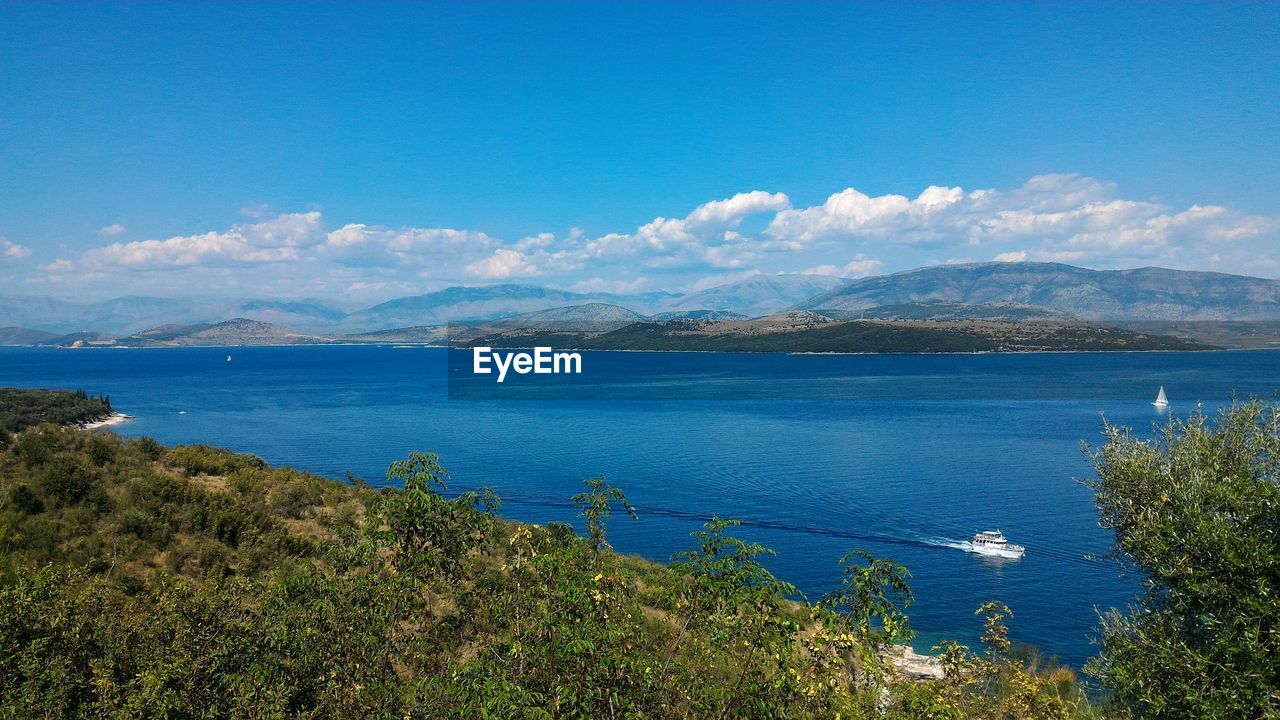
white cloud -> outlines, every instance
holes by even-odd
[[[475,229],[440,227],[392,227],[354,222],[328,229],[319,211],[268,215],[265,208],[251,208],[255,219],[226,229],[161,239],[111,243],[42,265],[37,279],[113,281],[124,290],[144,281],[149,288],[173,287],[186,292],[216,292],[236,284],[269,292],[376,294],[408,293],[455,284],[537,277],[552,285],[599,292],[633,292],[641,288],[698,289],[756,274],[801,271],[855,277],[947,261],[942,258],[1057,261],[1104,267],[1151,265],[1273,275],[1280,273],[1280,218],[1247,214],[1224,206],[1196,204],[1180,208],[1121,196],[1113,184],[1075,174],[1040,175],[1013,189],[975,189],[933,184],[912,197],[894,194],[871,196],[850,186],[812,207],[794,207],[786,194],[754,190],[700,204],[681,217],[658,217],[631,230],[589,233],[573,226],[567,233],[535,232],[508,241]],[[28,257],[30,249],[0,239],[0,259]]]
[[[146,240],[123,243],[117,242],[86,253],[85,258],[88,265],[163,269],[196,266],[216,266],[291,261],[301,259],[299,249],[314,245],[323,238],[319,211],[299,214],[286,214],[260,223],[236,225],[227,231],[172,237],[165,240]]]
[[[14,243],[4,238],[0,237],[0,258],[15,260],[23,259],[31,255],[31,249],[20,244]]]
[[[768,213],[775,213],[790,206],[786,194],[755,190],[700,205],[683,218],[658,217],[632,232],[612,232],[590,239],[576,229],[563,239],[544,233],[521,240],[515,247],[525,263],[550,271],[569,272],[585,267],[614,265],[672,270],[686,268],[742,268],[762,251],[760,242],[736,231],[747,217]]]
[[[1120,258],[1192,262],[1206,243],[1234,243],[1261,238],[1280,229],[1276,218],[1248,215],[1222,207],[1194,205],[1178,212],[1158,203],[1114,197],[1115,185],[1076,175],[1060,174],[1037,176],[1010,192],[991,189],[967,191],[957,187],[930,186],[913,200],[901,195],[869,196],[851,187],[829,197],[822,205],[779,211],[765,233],[789,248],[814,248],[855,242],[904,247],[918,246],[952,248],[1035,243],[1039,246],[1026,254],[1041,259],[1091,260],[1108,263]]]
[[[909,230],[913,236],[932,237],[931,228],[966,198],[962,189],[931,186],[913,200],[901,195],[869,196],[853,188],[848,188],[829,197],[822,205],[801,209],[789,209],[778,212],[765,233],[775,238],[799,246],[821,241],[858,236],[882,238]]]
[[[832,264],[821,265],[801,271],[806,274],[829,275],[850,278],[861,278],[879,273],[883,267],[883,262],[879,260],[868,258],[859,252],[853,260],[843,266],[839,266]]]
[[[99,229],[99,234],[106,236],[113,236],[121,234],[126,231],[126,227],[119,223],[114,223],[103,227]]]
[[[407,228],[393,229],[362,224],[348,224],[327,234],[325,240],[319,247],[319,254],[346,264],[357,265],[385,265],[408,264],[422,266],[432,262],[456,267],[464,263],[468,257],[477,258],[499,245],[499,241],[481,232],[448,228]]]
[[[498,249],[489,257],[472,263],[466,266],[466,271],[473,276],[485,279],[502,279],[521,276],[531,276],[540,274],[538,268],[530,262],[526,256],[518,251],[507,249]]]

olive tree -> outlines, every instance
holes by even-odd
[[[1086,482],[1094,490],[1102,526],[1115,531],[1115,554],[1144,575],[1144,592],[1129,612],[1112,611],[1104,616],[1102,626],[1103,652],[1089,666],[1110,687],[1115,697],[1143,715],[1156,718],[1267,718],[1280,716],[1280,484],[1280,406],[1254,401],[1230,405],[1214,419],[1199,411],[1186,420],[1172,419],[1150,439],[1137,438],[1130,430],[1106,423],[1106,444],[1094,453],[1097,477]]]

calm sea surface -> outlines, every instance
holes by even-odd
[[[661,560],[692,544],[688,534],[712,514],[742,519],[741,534],[777,550],[769,566],[814,599],[838,581],[837,559],[848,549],[865,548],[909,566],[917,601],[909,611],[923,650],[944,637],[972,643],[981,632],[972,612],[982,601],[1000,598],[1013,609],[1012,635],[1079,665],[1089,654],[1098,610],[1129,603],[1140,582],[1097,557],[1110,549],[1110,534],[1098,528],[1089,490],[1076,481],[1091,472],[1080,441],[1098,441],[1102,415],[1145,434],[1165,417],[1149,404],[1163,384],[1178,415],[1227,403],[1233,395],[1273,397],[1280,388],[1280,352],[904,356],[806,356],[663,353],[584,353],[584,379],[626,387],[626,400],[449,400],[443,349],[341,346],[335,347],[121,350],[0,349],[0,385],[60,387],[108,393],[119,410],[137,416],[118,431],[128,436],[150,435],[166,443],[207,442],[334,477],[350,471],[378,485],[389,463],[414,449],[437,451],[453,477],[452,490],[492,485],[504,500],[504,515],[534,522],[574,519],[569,499],[586,476],[604,473],[639,507],[640,521],[616,517],[609,532],[618,549]],[[1022,561],[1001,561],[972,556],[953,547],[978,529],[998,528],[1029,550]]]

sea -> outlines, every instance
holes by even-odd
[[[907,566],[915,601],[908,609],[920,651],[948,639],[975,646],[982,630],[974,609],[987,600],[1001,600],[1012,609],[1011,637],[1077,667],[1094,654],[1099,612],[1128,606],[1141,590],[1142,577],[1110,557],[1112,533],[1100,527],[1086,479],[1093,473],[1088,448],[1101,442],[1104,419],[1149,438],[1157,426],[1197,411],[1214,413],[1237,398],[1275,398],[1280,386],[1280,351],[933,355],[828,355],[583,352],[581,376],[542,376],[537,385],[461,384],[446,349],[384,346],[304,346],[296,347],[77,349],[0,348],[0,385],[78,389],[109,395],[116,408],[135,417],[113,431],[174,444],[203,442],[338,479],[352,474],[379,486],[390,463],[414,450],[437,452],[450,475],[449,492],[492,486],[503,500],[501,514],[521,521],[581,523],[570,500],[586,478],[602,474],[637,507],[638,521],[615,513],[607,533],[616,550],[662,561],[694,545],[690,534],[713,516],[740,520],[739,535],[773,550],[767,567],[814,601],[840,583],[840,556],[856,548]],[[961,544],[978,531],[991,529],[1028,548],[1024,559],[1008,560],[968,554]],[[1161,385],[1171,401],[1167,411],[1151,406]]]

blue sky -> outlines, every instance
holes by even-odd
[[[99,296],[127,293],[382,298],[462,283],[523,282],[583,289],[682,290],[762,272],[813,271],[855,276],[952,261],[1059,260],[1101,268],[1159,265],[1280,277],[1280,4],[718,4],[142,5],[24,5],[0,4],[0,279],[11,293]]]

